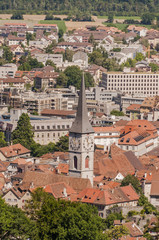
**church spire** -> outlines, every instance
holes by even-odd
[[[80,134],[87,133],[93,133],[94,131],[89,121],[88,116],[87,106],[86,102],[85,89],[84,72],[83,75],[83,77],[81,82],[81,86],[79,96],[77,112],[75,120],[72,125],[70,132],[75,133],[82,133]]]

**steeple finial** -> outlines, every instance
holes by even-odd
[[[81,81],[81,86],[79,96],[77,112],[75,120],[72,125],[70,132],[79,133],[93,133],[94,131],[90,123],[88,118],[88,114],[86,100],[85,92],[85,88],[84,71],[83,73],[83,77]]]

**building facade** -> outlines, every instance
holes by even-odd
[[[103,73],[102,78],[102,86],[106,88],[106,90],[112,91],[113,90],[118,90],[124,93],[133,94],[143,94],[146,96],[152,96],[159,95],[159,74],[157,73],[141,73],[137,72],[133,73],[115,72],[110,72],[112,73],[107,72],[109,73]]]

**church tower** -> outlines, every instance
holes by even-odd
[[[69,175],[73,177],[86,178],[90,179],[92,185],[93,187],[93,183],[94,153],[94,131],[89,121],[88,116],[85,93],[85,87],[84,76],[81,82],[81,87],[79,95],[78,106],[76,117],[69,132]]]

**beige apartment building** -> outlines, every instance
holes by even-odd
[[[28,92],[20,95],[12,96],[11,95],[10,103],[13,108],[19,108],[22,106],[30,113],[32,114],[36,112],[39,114],[45,109],[49,109],[66,110],[72,110],[72,107],[75,101],[75,97],[69,97],[69,95],[65,95],[61,93],[56,92],[51,94],[43,93],[38,93]]]
[[[108,90],[112,91],[114,90],[118,90],[122,92],[123,93],[144,95],[147,96],[154,96],[159,95],[159,73],[141,73],[137,72],[133,73],[115,72],[108,72],[102,74],[102,87],[105,87],[107,91]]]
[[[45,145],[51,142],[55,142],[54,143],[58,142],[60,137],[64,136],[68,133],[74,119],[65,119],[55,118],[51,118],[47,120],[31,120],[31,124],[33,128],[34,134],[34,138],[35,142]]]

